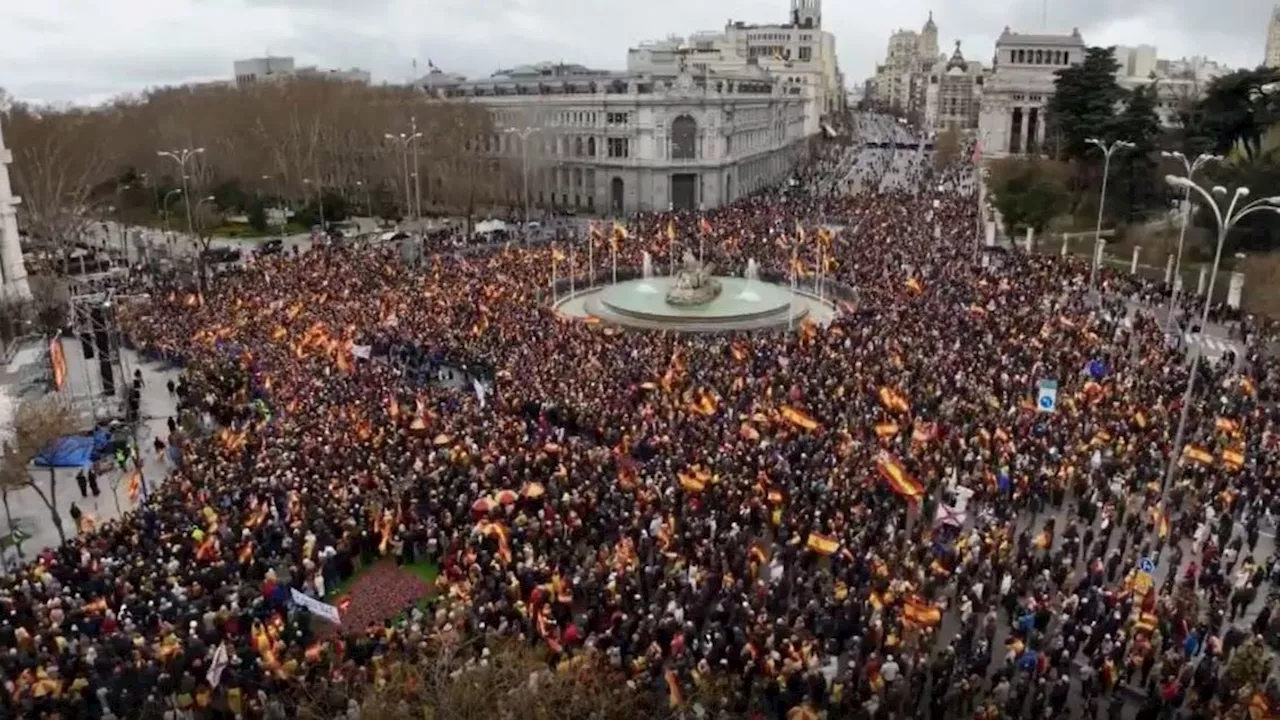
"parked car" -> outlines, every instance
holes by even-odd
[[[266,256],[278,254],[282,253],[284,249],[284,244],[282,239],[272,239],[266,240],[258,245],[257,252],[259,255]]]
[[[206,263],[211,264],[218,264],[238,262],[241,258],[242,254],[239,249],[231,247],[211,247],[203,253],[203,258]]]

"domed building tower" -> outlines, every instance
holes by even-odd
[[[939,57],[938,32],[938,28],[934,21],[931,10],[919,36],[919,44],[918,51],[921,59],[927,63],[931,64]]]

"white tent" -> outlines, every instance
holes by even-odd
[[[489,219],[476,224],[474,232],[478,234],[490,234],[501,231],[505,231],[509,228],[506,223],[497,219]]]

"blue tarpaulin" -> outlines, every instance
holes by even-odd
[[[56,440],[32,460],[33,464],[39,467],[81,467],[89,465],[97,458],[110,443],[110,434],[99,427],[93,434],[65,436]]]

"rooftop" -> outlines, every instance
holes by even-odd
[[[1006,26],[996,42],[997,47],[1006,44],[1015,44],[1025,46],[1061,47],[1066,46],[1084,48],[1085,44],[1077,27],[1072,29],[1072,33],[1066,35],[1052,34],[1014,33]]]

